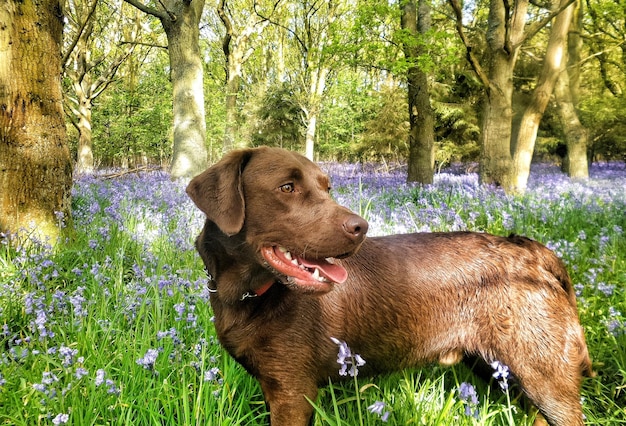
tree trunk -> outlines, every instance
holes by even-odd
[[[493,184],[508,188],[511,182],[511,171],[513,162],[511,150],[513,74],[519,49],[524,37],[524,29],[528,4],[526,0],[515,1],[515,8],[510,11],[503,0],[491,0],[488,21],[487,44],[488,68],[487,79],[481,78],[487,85],[482,122],[480,164],[480,179],[482,183]]]
[[[205,0],[194,0],[183,2],[170,0],[164,3],[170,13],[175,13],[176,19],[161,19],[168,41],[173,97],[174,138],[172,162],[170,172],[173,179],[180,178],[189,179],[203,171],[207,167],[208,155],[205,143],[206,137],[206,129],[203,87],[203,69],[199,46],[199,25]]]
[[[77,152],[76,173],[92,173],[94,168],[94,163],[91,121],[92,109],[92,99],[82,94],[77,93],[79,105],[78,112],[78,119],[77,127],[79,134]]]
[[[64,73],[71,81],[75,97],[71,97],[67,92],[65,97],[68,114],[79,135],[75,173],[91,173],[94,168],[94,162],[92,132],[92,107],[95,100],[108,86],[113,80],[119,67],[130,55],[134,48],[133,42],[140,29],[139,25],[133,26],[124,26],[122,21],[112,30],[116,33],[128,33],[128,35],[110,43],[121,44],[122,40],[127,41],[114,56],[111,52],[106,53],[101,51],[92,40],[113,29],[107,23],[103,26],[97,25],[98,33],[94,35],[94,25],[97,21],[97,14],[96,10],[99,0],[88,2],[76,0],[71,2],[67,2],[65,10],[68,26],[65,33],[70,39],[68,51],[64,53],[62,66]]]
[[[533,91],[531,100],[524,112],[519,127],[516,140],[513,144],[514,149],[512,181],[510,190],[515,192],[522,193],[526,190],[537,133],[539,125],[551,96],[563,62],[567,54],[567,35],[575,4],[571,4],[555,17],[552,27],[542,69],[536,86]],[[554,5],[554,9],[565,6],[570,0],[557,0]]]
[[[410,125],[409,136],[409,152],[407,181],[428,184],[433,183],[434,171],[434,117],[430,102],[428,76],[417,64],[418,59],[422,52],[422,43],[419,39],[418,33],[424,35],[430,28],[430,8],[425,0],[419,0],[419,14],[415,0],[400,3],[402,8],[401,25],[411,36],[411,40],[403,46],[405,56],[412,64],[407,71],[409,118]]]
[[[567,151],[563,161],[563,170],[567,173],[569,177],[577,179],[586,179],[589,177],[587,152],[588,138],[587,132],[580,122],[573,102],[569,87],[569,76],[564,68],[556,84],[555,91],[558,114],[563,130]]]
[[[239,84],[240,79],[238,75],[229,76],[226,86],[226,100],[225,104],[226,112],[226,119],[225,128],[222,151],[225,153],[235,148],[236,147],[235,136],[237,125],[237,100],[239,89],[240,89]]]
[[[581,45],[578,31],[580,14],[576,13],[577,18],[573,20],[569,33],[568,54],[568,60],[562,62],[561,69],[555,87],[555,94],[559,119],[563,130],[566,148],[566,153],[563,159],[562,170],[572,178],[579,179],[585,179],[589,178],[587,153],[588,133],[579,120],[575,106],[580,62],[579,58]]]
[[[318,116],[321,109],[323,95],[325,90],[327,77],[330,71],[328,67],[319,62],[311,73],[310,89],[308,95],[308,107],[305,114],[306,118],[305,151],[305,156],[311,160],[314,160],[315,138]]]
[[[173,124],[174,130],[173,153],[170,174],[173,179],[181,178],[187,180],[200,173],[207,167],[208,155],[205,142],[206,132],[203,85],[203,68],[199,45],[199,25],[205,0],[163,0],[158,2],[158,10],[148,6],[138,0],[124,0],[145,13],[159,18],[167,36],[171,78],[173,89]]]
[[[21,230],[33,230],[31,236],[54,243],[60,232],[60,216],[67,224],[70,218],[72,175],[70,154],[67,145],[65,123],[62,105],[60,53],[63,23],[63,15],[59,0],[7,0],[0,5],[0,233],[15,233]]]
[[[509,187],[512,161],[510,142],[512,133],[512,75],[514,64],[511,64],[511,57],[497,52],[497,57],[491,60],[489,69],[490,81],[485,98],[482,121],[482,126],[480,140],[480,183],[491,184],[505,187]]]
[[[237,123],[237,100],[240,89],[240,83],[243,71],[243,66],[255,49],[249,47],[251,35],[255,34],[260,35],[269,23],[268,19],[260,19],[257,14],[250,14],[242,29],[236,29],[227,11],[226,0],[220,0],[217,9],[218,14],[225,27],[226,33],[223,39],[222,46],[226,62],[226,121],[223,148],[223,153],[237,147],[236,137]],[[273,6],[276,8],[280,0]]]
[[[576,6],[568,34],[568,54],[567,67],[564,60],[555,88],[555,93],[557,104],[557,110],[562,127],[567,151],[563,161],[562,169],[570,178],[579,179],[585,179],[589,178],[587,150],[588,146],[588,133],[579,120],[576,109],[579,95],[581,53],[583,44],[580,32],[584,15],[582,1],[576,1]]]

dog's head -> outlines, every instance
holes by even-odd
[[[346,208],[335,203],[329,195],[330,183],[328,176],[321,171],[319,167],[302,155],[278,148],[263,147],[229,152],[220,161],[192,180],[187,188],[187,193],[194,202],[219,229],[227,237],[242,239],[253,250],[259,262],[274,272],[283,282],[311,291],[329,291],[334,283],[342,283],[347,277],[347,273],[343,267],[333,262],[333,258],[343,258],[356,252],[365,238],[368,226],[366,221]]]

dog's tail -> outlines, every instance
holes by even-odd
[[[520,236],[512,234],[507,238],[510,242],[524,247],[531,251],[546,273],[550,274],[560,283],[560,287],[565,291],[568,301],[577,313],[578,311],[576,297],[576,293],[571,280],[564,263],[555,253],[543,245],[533,240]],[[582,327],[580,327],[578,342],[579,354],[582,374],[587,377],[593,377],[597,374],[592,370],[592,362],[588,352]]]

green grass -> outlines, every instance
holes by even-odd
[[[40,425],[63,424],[67,413],[67,425],[266,425],[269,419],[258,383],[225,353],[215,338],[204,270],[192,244],[202,225],[202,216],[186,198],[182,187],[169,181],[166,176],[152,175],[115,181],[85,180],[77,183],[74,196],[74,234],[54,248],[42,244],[0,246],[0,425]],[[617,181],[610,196],[593,186],[568,186],[530,191],[526,196],[511,198],[491,189],[441,181],[428,188],[397,184],[382,189],[374,181],[354,185],[337,179],[335,194],[341,202],[368,216],[373,234],[422,230],[472,229],[500,234],[521,233],[544,242],[565,259],[579,294],[580,317],[598,376],[583,382],[583,410],[589,425],[626,425],[626,238],[625,199]],[[532,425],[533,419],[511,395],[477,380],[463,365],[447,369],[429,366],[390,375],[331,384],[321,390],[315,405],[315,425],[381,425],[380,416],[366,409],[377,401],[384,401],[391,425]],[[470,407],[477,417],[466,415],[466,406],[458,392],[463,382],[474,385],[479,401]],[[140,362],[151,348],[158,351],[154,363]]]

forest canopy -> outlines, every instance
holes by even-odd
[[[232,147],[271,145],[304,151],[309,109],[319,107],[315,143],[316,159],[405,161],[408,154],[408,118],[406,70],[413,64],[404,56],[402,48],[406,34],[400,26],[400,9],[395,1],[338,1],[334,12],[327,10],[327,2],[304,1],[223,0],[206,2],[200,22],[200,46],[203,68],[208,162],[214,162],[221,156],[226,142]],[[173,126],[171,72],[165,34],[157,19],[120,0],[97,2],[91,16],[91,0],[66,0],[65,51],[89,15],[83,58],[76,57],[67,63],[63,79],[66,99],[70,147],[76,159],[80,135],[77,81],[106,82],[92,102],[91,126],[95,167],[167,164],[172,156]],[[570,27],[569,50],[579,55],[569,60],[570,83],[579,120],[589,136],[587,150],[590,160],[624,160],[626,151],[626,45],[624,41],[626,7],[614,1],[577,2],[578,25]],[[438,167],[455,161],[478,161],[484,88],[466,56],[466,48],[458,34],[453,10],[448,1],[432,1],[430,30],[419,37],[422,48],[415,64],[428,75],[431,103],[435,117],[435,157]],[[550,30],[549,23],[522,44],[513,75],[513,121],[519,120],[538,82]],[[533,158],[561,161],[564,147],[564,127],[553,95],[540,122]],[[489,10],[488,2],[466,2],[463,6],[464,33],[478,57],[487,51],[484,38]],[[229,78],[234,71],[225,54],[225,40],[230,40],[230,51],[242,49],[234,116],[228,116]],[[328,71],[320,102],[313,105],[310,99],[310,75],[315,69]],[[546,15],[546,9],[532,4],[528,11],[529,25]],[[91,65],[85,74],[76,74],[82,63]]]

